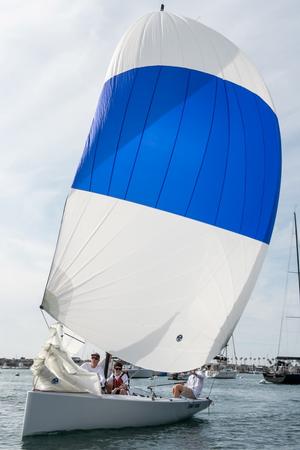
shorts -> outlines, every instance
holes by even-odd
[[[190,399],[196,399],[196,398],[192,390],[192,389],[189,388],[185,386],[184,385],[181,393],[182,397],[183,396]]]

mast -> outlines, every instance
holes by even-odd
[[[104,370],[104,374],[106,380],[106,377],[107,379],[109,366],[111,355],[110,353],[106,352],[105,363]]]
[[[296,246],[297,264],[298,285],[299,301],[300,303],[300,277],[299,260],[299,253],[298,238],[297,223],[296,212],[294,212],[294,218],[295,234]]]

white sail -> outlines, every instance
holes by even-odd
[[[254,67],[232,43],[219,34],[195,21],[159,11],[140,19],[122,39],[112,59],[82,159],[66,204],[57,246],[42,306],[53,317],[95,345],[138,366],[155,370],[175,372],[193,369],[213,358],[227,342],[249,298],[259,272],[272,232],[277,207],[280,178],[280,139],[277,119],[267,89]]]

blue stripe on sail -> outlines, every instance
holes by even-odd
[[[272,109],[257,95],[240,86],[212,75],[189,69],[165,66],[150,66],[131,70],[116,76],[105,83],[82,158],[73,183],[73,188],[104,194],[188,217],[268,243],[271,237],[278,202],[281,168],[281,153],[278,121]]]

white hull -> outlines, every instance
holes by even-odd
[[[59,431],[98,429],[153,426],[174,423],[192,416],[210,405],[211,400],[207,399],[190,400],[186,399],[167,399],[157,398],[153,400],[147,397],[131,396],[107,395],[98,396],[89,394],[30,391],[27,395],[23,431],[23,436]]]
[[[218,371],[209,371],[206,373],[206,377],[208,378],[227,379],[236,379],[237,375],[237,372],[235,371],[222,370]]]
[[[132,370],[131,368],[132,372],[131,378],[148,378],[152,377],[158,373],[152,370],[146,369],[140,369]],[[129,373],[130,375],[130,372]]]

